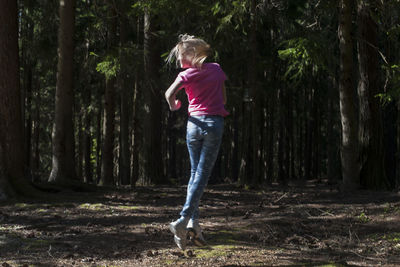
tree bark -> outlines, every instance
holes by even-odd
[[[163,172],[163,165],[161,149],[161,144],[162,136],[160,135],[161,131],[161,96],[158,70],[160,65],[160,55],[157,42],[154,31],[158,25],[156,23],[156,19],[151,15],[149,10],[146,10],[144,16],[144,71],[145,78],[144,99],[144,107],[145,111],[144,118],[144,172],[145,180],[150,183],[161,183],[164,177]]]
[[[30,196],[38,196],[37,192],[31,187],[29,183],[24,177],[24,148],[23,125],[21,109],[21,102],[19,72],[18,37],[17,6],[17,2],[10,0],[0,1],[0,94],[0,200],[6,199],[14,196],[18,194]]]
[[[120,164],[119,171],[120,180],[122,185],[126,185],[130,184],[130,176],[131,172],[130,167],[129,123],[129,117],[130,113],[129,104],[129,88],[131,81],[129,77],[128,64],[128,55],[126,51],[126,46],[128,38],[127,35],[127,27],[129,22],[125,16],[123,6],[119,6],[120,12],[120,43],[121,47],[120,52],[121,72],[119,86],[121,87],[120,108]]]
[[[359,2],[358,7],[358,45],[359,77],[358,91],[360,102],[359,136],[360,148],[360,177],[361,185],[369,189],[387,189],[388,185],[385,172],[384,159],[383,130],[382,115],[379,100],[376,95],[382,92],[379,88],[379,71],[378,36],[378,28],[377,24],[372,16],[377,6],[378,2],[374,0],[364,0]]]
[[[359,173],[358,150],[357,123],[357,113],[356,104],[357,102],[355,89],[353,85],[353,70],[354,66],[353,61],[352,19],[352,12],[354,5],[354,0],[341,0],[340,5],[340,18],[338,31],[338,35],[340,43],[340,79],[339,84],[340,106],[340,110],[342,129],[341,153],[343,188],[341,189],[350,191],[356,189],[359,185]]]
[[[64,182],[70,180],[76,180],[77,178],[75,167],[75,151],[74,138],[73,115],[74,98],[73,85],[73,74],[74,38],[75,10],[75,0],[68,1],[60,0],[59,12],[60,14],[60,24],[58,36],[58,55],[57,78],[55,106],[55,119],[52,136],[52,168],[48,182]]]
[[[101,177],[100,185],[114,185],[114,161],[115,121],[116,99],[115,101],[116,90],[115,88],[116,78],[113,76],[109,77],[106,77],[106,82],[104,98],[104,108],[103,129],[103,133],[104,139],[102,145]],[[107,48],[109,52],[112,50],[116,43],[116,38],[117,22],[115,8],[111,3],[107,5],[110,10],[109,15],[111,18],[109,22]]]

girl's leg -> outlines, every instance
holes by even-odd
[[[187,125],[187,131],[186,138],[188,150],[190,158],[191,168],[191,176],[187,188],[187,193],[186,204],[190,193],[192,189],[195,178],[196,173],[200,159],[201,152],[203,144],[203,140],[202,133],[201,124],[199,124],[197,120],[193,118],[189,118]]]
[[[201,122],[201,135],[203,139],[201,147],[200,155],[195,174],[187,195],[186,202],[180,214],[183,217],[190,217],[195,220],[198,219],[198,208],[200,199],[208,182],[210,175],[218,154],[223,132],[223,123],[224,119],[222,117],[214,116],[206,116]],[[191,143],[189,139],[187,143]],[[198,145],[195,149],[199,149]]]
[[[193,123],[189,119],[187,127],[187,144],[190,158],[191,166],[191,175],[190,179],[188,183],[187,192],[187,196],[189,196],[193,186],[195,180],[195,176],[197,168],[200,158],[202,143],[201,132],[201,128],[197,125]],[[171,231],[174,235],[174,240],[178,247],[184,250],[186,248],[187,226],[189,219],[190,215],[186,214],[181,214],[181,218],[171,223],[169,227]]]

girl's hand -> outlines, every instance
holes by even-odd
[[[175,111],[180,109],[181,107],[181,101],[179,100],[175,100],[174,105],[174,107],[171,107],[171,111]]]

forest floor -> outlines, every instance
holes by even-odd
[[[186,187],[139,187],[134,190],[121,190],[92,193],[66,192],[55,194],[53,199],[39,202],[19,201],[0,203],[0,267],[27,266],[400,266],[400,193],[360,191],[350,194],[340,193],[334,188],[311,181],[302,186],[289,186],[285,188],[274,186],[265,189],[247,190],[230,185],[210,185],[203,196],[201,204],[201,224],[209,246],[198,248],[190,245],[184,253],[177,248],[167,225],[177,218],[185,197]]]

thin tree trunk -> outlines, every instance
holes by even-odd
[[[83,170],[84,182],[89,183],[93,183],[93,167],[91,161],[92,146],[91,127],[91,113],[88,111],[86,111],[84,117],[84,127],[85,129],[83,135],[83,153],[84,165]],[[85,100],[86,104],[90,103],[91,95],[90,88],[89,88],[86,93]]]
[[[287,185],[287,171],[285,161],[285,149],[286,145],[285,140],[286,142],[285,133],[285,126],[284,97],[284,93],[281,87],[278,90],[277,97],[279,105],[278,108],[280,110],[279,114],[280,114],[278,127],[279,127],[277,140],[278,142],[278,146],[277,150],[278,154],[278,182],[283,186]]]
[[[238,165],[239,159],[239,151],[238,147],[239,141],[239,125],[238,120],[239,122],[237,109],[233,108],[232,114],[233,118],[233,125],[232,129],[233,133],[233,139],[231,151],[232,156],[231,165],[231,179],[236,182],[238,179],[239,169]]]
[[[98,112],[96,115],[96,184],[100,183],[102,170],[102,148],[101,144],[103,143],[102,130],[102,118],[103,110],[101,101],[99,101],[98,105],[99,107]]]
[[[274,179],[274,152],[275,120],[275,105],[272,100],[272,99],[276,99],[275,93],[271,96],[271,100],[269,100],[268,119],[269,119],[268,124],[268,140],[267,161],[267,170],[266,174],[267,184],[272,184],[272,183]]]
[[[115,136],[114,132],[115,124],[115,78],[111,78],[106,81],[104,110],[103,117],[103,133],[104,139],[102,144],[101,171],[101,176],[100,185],[113,185],[114,183],[114,142]]]
[[[136,184],[139,179],[139,142],[141,138],[138,125],[138,116],[139,118],[138,110],[139,112],[138,105],[139,94],[138,85],[138,78],[139,68],[135,68],[135,73],[133,93],[132,104],[132,124],[131,143],[132,141],[131,150],[131,167],[132,171],[131,176],[131,182],[130,180],[131,187],[135,187]],[[140,24],[141,26],[140,20],[140,16],[137,19],[137,27],[136,31],[137,39],[137,46],[139,46]]]
[[[262,148],[260,145],[262,137],[260,133],[260,127],[259,127],[261,119],[260,118],[262,107],[262,95],[257,85],[257,63],[259,58],[257,46],[257,31],[257,23],[256,0],[250,0],[250,33],[249,40],[251,52],[251,56],[248,68],[249,73],[249,77],[250,95],[253,101],[251,106],[252,110],[251,132],[252,148],[250,153],[252,153],[252,166],[253,172],[252,176],[248,177],[248,180],[254,185],[260,184],[261,180],[260,157],[261,159]]]
[[[39,78],[36,78],[37,81],[34,83],[36,84],[35,89],[35,112],[33,124],[33,134],[32,141],[33,139],[32,149],[33,153],[32,154],[32,161],[31,168],[33,176],[33,181],[37,181],[39,176],[38,173],[40,166],[40,131],[41,133],[40,124],[41,123],[40,116],[41,96],[39,92],[40,85]]]
[[[305,138],[304,159],[304,176],[305,180],[307,180],[311,179],[312,173],[312,149],[313,131],[314,119],[312,111],[313,107],[313,101],[314,89],[312,88],[308,88],[308,91],[306,88],[305,108],[306,106],[305,111],[307,115],[306,117]]]
[[[129,138],[129,98],[129,88],[131,83],[129,78],[128,63],[128,55],[126,51],[127,37],[127,31],[128,21],[125,17],[123,10],[120,10],[120,41],[121,49],[120,53],[121,71],[120,80],[119,85],[121,86],[120,109],[120,165],[119,170],[120,180],[122,185],[126,185],[130,184],[130,161]]]
[[[77,173],[77,175],[81,180],[83,176],[83,170],[84,162],[83,164],[84,152],[84,131],[83,120],[84,116],[83,115],[82,104],[77,104],[76,106],[79,111],[76,115],[75,121],[77,126],[77,147],[78,147],[76,155],[76,162],[77,168],[76,166]]]
[[[354,0],[341,0],[340,5],[340,18],[339,22],[338,35],[340,43],[340,79],[339,83],[340,105],[340,110],[342,127],[341,150],[342,175],[343,183],[342,190],[355,190],[359,185],[359,173],[358,150],[357,125],[357,113],[356,104],[357,102],[355,89],[353,85],[353,70],[354,66],[353,61],[353,50],[352,27],[352,12],[354,5]]]
[[[85,86],[82,93],[83,97],[83,125],[82,149],[83,165],[83,179],[85,183],[94,183],[93,174],[93,169],[91,157],[92,151],[92,132],[91,128],[92,118],[91,103],[92,91],[91,80],[91,76],[88,67],[89,55],[90,43],[89,38],[86,42],[86,49],[85,62],[83,67],[83,71],[85,79]]]
[[[116,100],[115,99],[116,91],[115,87],[116,79],[113,75],[106,78],[106,82],[104,98],[104,108],[103,129],[103,133],[104,139],[102,145],[101,177],[100,185],[114,185],[114,161],[115,121]],[[108,50],[112,50],[116,42],[116,34],[117,24],[115,8],[109,3],[108,9],[113,10],[109,12],[109,16],[111,17],[108,32]]]
[[[336,128],[336,122],[335,118],[337,113],[334,102],[337,97],[334,96],[333,90],[328,90],[328,104],[327,127],[327,138],[326,136],[327,142],[327,175],[328,183],[331,184],[337,183],[340,176],[340,164],[337,164],[340,160],[338,156],[339,155],[337,147],[337,143]],[[333,84],[332,88],[337,88],[337,83],[336,79],[332,76],[332,84]]]
[[[56,89],[55,110],[55,120],[53,128],[52,141],[52,168],[49,180],[51,182],[60,182],[77,179],[75,168],[75,154],[73,116],[73,105],[74,101],[73,84],[73,66],[74,44],[73,40],[74,36],[75,4],[75,0],[67,1],[61,0],[59,9],[60,17],[60,24],[58,38],[58,45],[59,43],[58,54],[57,81]]]
[[[151,16],[150,11],[146,9],[144,16],[144,72],[145,78],[144,99],[145,103],[144,130],[144,164],[145,178],[147,182],[156,183],[161,183],[163,180],[163,165],[161,149],[161,144],[162,136],[160,135],[161,131],[161,96],[158,70],[160,65],[160,55],[156,38],[154,34],[157,24],[156,26],[155,18]]]

